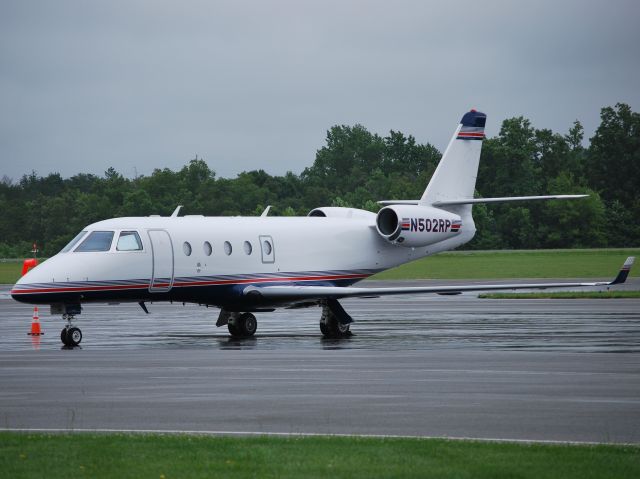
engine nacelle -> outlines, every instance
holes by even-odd
[[[316,208],[309,212],[307,216],[312,217],[346,218],[347,219],[366,219],[373,220],[376,215],[369,211],[355,208],[343,207],[319,207],[321,208]]]
[[[376,220],[376,226],[379,234],[391,243],[409,247],[423,247],[454,237],[460,233],[462,226],[461,216],[434,207],[415,205],[391,205],[381,209],[378,213]]]

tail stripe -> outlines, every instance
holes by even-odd
[[[473,140],[480,140],[484,139],[484,127],[462,126],[456,138],[456,139]]]

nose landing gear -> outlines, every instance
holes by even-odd
[[[72,325],[72,322],[75,316],[68,314],[63,314],[63,319],[67,321],[67,325],[62,329],[61,334],[61,340],[64,345],[70,347],[74,347],[79,345],[82,339],[82,333],[80,329]]]

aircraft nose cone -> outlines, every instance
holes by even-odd
[[[27,302],[26,300],[28,296],[29,295],[24,292],[22,287],[21,289],[22,277],[19,281],[14,284],[10,291],[11,298],[14,300],[21,302]]]
[[[33,269],[19,279],[13,286],[10,291],[10,295],[14,300],[25,303],[30,303],[29,299],[31,295],[29,292],[29,285],[34,282],[33,279]]]
[[[12,299],[19,302],[28,302],[27,299],[28,295],[23,293],[21,294],[16,290],[14,285],[14,288],[11,289],[10,294]]]

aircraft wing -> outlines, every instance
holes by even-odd
[[[262,299],[274,302],[293,302],[327,299],[337,299],[355,297],[377,297],[387,295],[420,294],[424,293],[453,294],[470,291],[485,291],[523,289],[543,289],[554,288],[607,286],[624,283],[634,262],[635,257],[628,257],[617,275],[611,282],[594,282],[572,283],[567,282],[555,283],[486,284],[468,285],[446,285],[422,287],[396,287],[374,288],[351,287],[315,286],[258,286],[250,285],[243,290],[244,295],[253,299]]]

